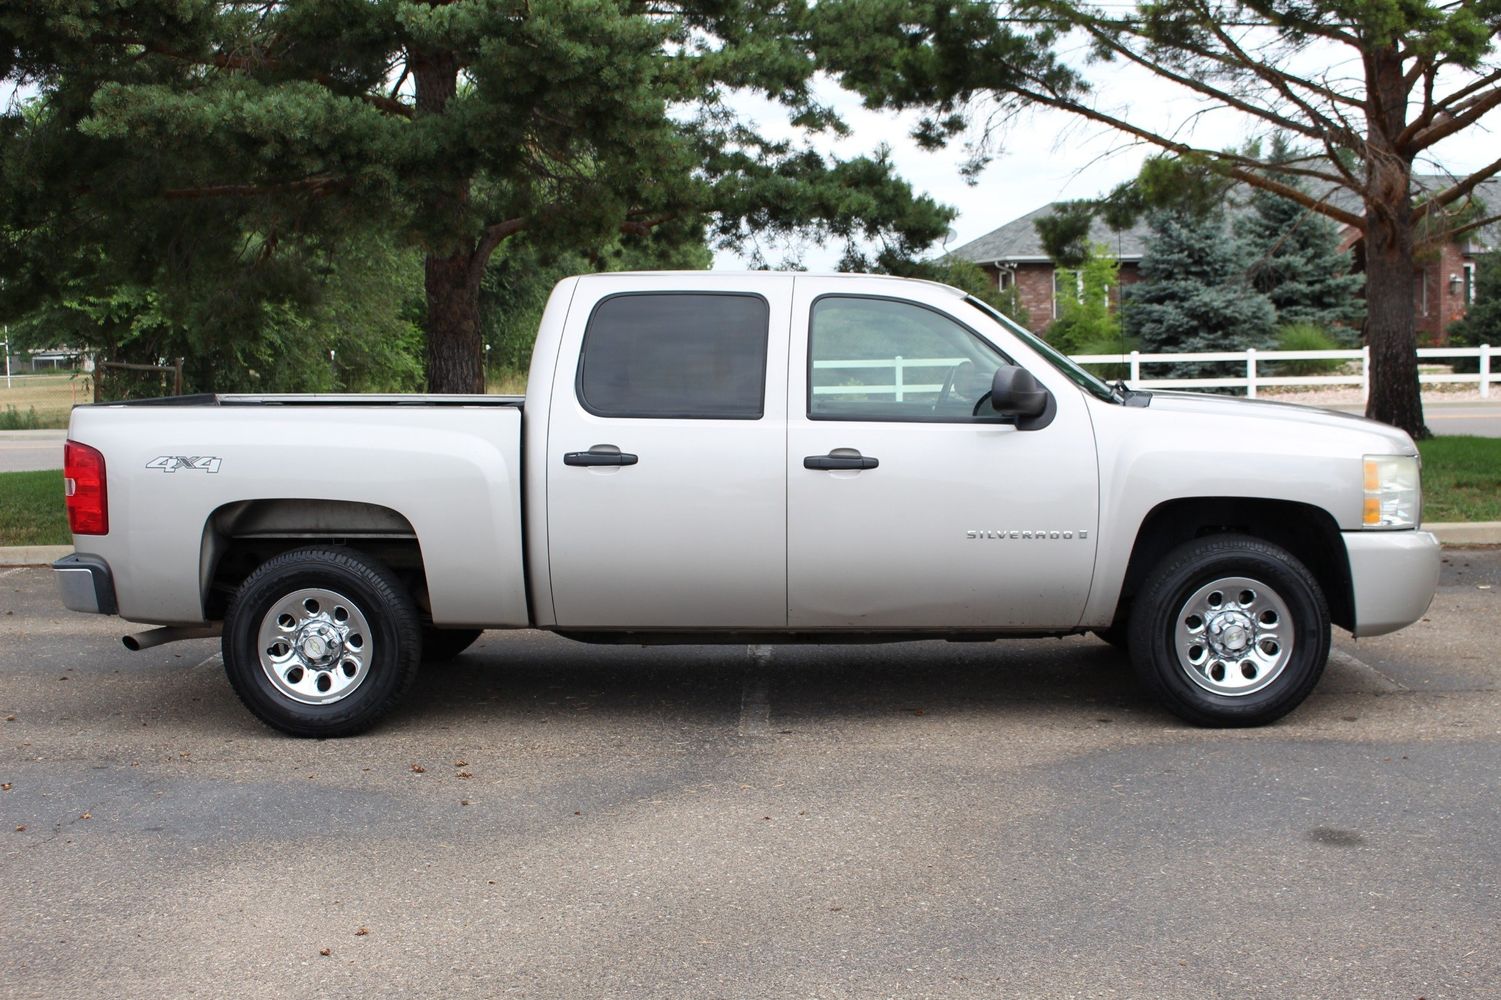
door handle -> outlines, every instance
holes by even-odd
[[[638,455],[621,452],[617,446],[606,444],[593,445],[587,452],[566,452],[563,459],[565,465],[589,467],[596,466],[627,466],[637,464]]]
[[[814,470],[860,470],[873,469],[879,467],[879,460],[873,457],[865,457],[853,449],[838,449],[826,455],[805,457],[803,461],[804,468]]]

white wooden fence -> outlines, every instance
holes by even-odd
[[[1210,352],[1174,354],[1145,354],[1141,353],[1076,355],[1071,360],[1084,365],[1110,364],[1127,366],[1126,381],[1134,388],[1240,388],[1253,399],[1261,387],[1359,385],[1364,397],[1369,392],[1370,348],[1351,350]],[[887,359],[815,361],[814,369],[883,369],[893,373],[890,383],[819,386],[813,391],[819,395],[864,394],[890,394],[899,402],[907,394],[939,392],[943,385],[931,370],[942,372],[962,360],[958,358],[898,358]],[[1419,379],[1422,384],[1461,383],[1477,384],[1481,398],[1489,398],[1492,385],[1501,381],[1501,372],[1493,362],[1501,356],[1501,349],[1485,345],[1472,348],[1418,348],[1418,361],[1438,362],[1463,358],[1479,358],[1478,373],[1420,372]],[[1185,362],[1211,362],[1240,365],[1245,373],[1223,377],[1179,378],[1154,378],[1142,372],[1151,366]],[[1268,362],[1310,360],[1344,362],[1349,370],[1332,375],[1261,375],[1257,367]],[[922,382],[908,381],[914,370],[921,371]]]
[[[1129,366],[1128,383],[1136,388],[1200,388],[1225,387],[1245,389],[1248,397],[1257,397],[1258,387],[1359,385],[1364,397],[1369,391],[1370,352],[1368,346],[1357,350],[1301,351],[1255,351],[1162,354],[1078,355],[1072,359],[1081,364],[1125,364]],[[1478,385],[1480,397],[1489,398],[1491,384],[1501,381],[1501,372],[1493,372],[1492,362],[1501,352],[1487,344],[1472,348],[1418,348],[1417,353],[1420,362],[1465,358],[1479,358],[1478,373],[1419,372],[1420,384],[1469,383]],[[1244,375],[1215,378],[1152,378],[1142,376],[1142,367],[1177,362],[1207,362],[1238,363],[1244,366]],[[1327,375],[1271,376],[1258,374],[1258,365],[1269,361],[1326,360],[1358,363],[1352,371]]]

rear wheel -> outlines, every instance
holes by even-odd
[[[1236,535],[1216,535],[1188,542],[1169,554],[1147,580],[1132,609],[1129,636],[1131,657],[1138,675],[1168,709],[1191,723],[1218,726],[1250,726],[1272,722],[1299,705],[1319,681],[1330,651],[1330,624],[1326,601],[1313,575],[1286,550],[1258,539]]]
[[[415,606],[390,569],[363,554],[336,548],[306,548],[284,553],[264,563],[243,582],[229,607],[222,640],[226,674],[243,703],[265,724],[296,737],[332,737],[352,735],[367,729],[393,708],[412,683],[421,655],[421,628]]]

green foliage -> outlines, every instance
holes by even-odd
[[[1352,345],[1348,337],[1342,340],[1333,335],[1330,331],[1309,323],[1282,326],[1278,332],[1276,351],[1324,351],[1349,349]],[[1264,372],[1268,374],[1295,376],[1331,374],[1340,370],[1345,363],[1337,359],[1307,359],[1268,362]]]
[[[47,545],[64,545],[71,541],[64,500],[62,470],[46,471],[0,473],[0,546]]]
[[[1094,203],[1076,200],[1057,204],[1051,213],[1036,220],[1034,226],[1050,258],[1062,268],[1078,269],[1088,260],[1092,248],[1089,240],[1090,226],[1096,213]]]
[[[526,237],[502,244],[488,265],[481,292],[481,321],[486,354],[486,368],[492,378],[510,381],[524,381],[542,314],[554,284],[570,275],[593,272],[632,270],[703,270],[712,265],[712,254],[701,240],[669,241],[664,233],[655,233],[650,240],[616,239],[594,254],[572,251],[551,254]]]
[[[1141,281],[1127,289],[1124,311],[1126,334],[1138,340],[1144,353],[1187,353],[1271,348],[1275,343],[1275,312],[1270,301],[1245,282],[1243,260],[1238,244],[1230,238],[1222,213],[1200,218],[1161,211],[1152,217],[1152,233],[1140,268]],[[1174,366],[1177,377],[1212,376],[1223,372],[1211,362],[1178,364]]]
[[[1363,276],[1351,273],[1350,254],[1339,250],[1339,236],[1333,222],[1283,196],[1254,188],[1250,195],[1249,211],[1237,219],[1236,232],[1246,245],[1250,260],[1248,271],[1253,286],[1268,297],[1277,311],[1278,321],[1282,325],[1332,327],[1336,325],[1359,326],[1365,311],[1359,294],[1363,286]],[[1274,161],[1289,161],[1297,156],[1279,134],[1269,158]],[[1293,189],[1302,190],[1303,184],[1293,175],[1278,178]]]
[[[1457,347],[1473,347],[1488,343],[1494,348],[1501,348],[1501,251],[1492,251],[1477,256],[1474,283],[1474,298],[1464,318],[1448,326],[1446,331],[1448,343]],[[1455,372],[1479,372],[1478,359],[1455,359]],[[1501,368],[1494,354],[1490,369],[1494,372]]]
[[[1076,268],[1061,268],[1056,273],[1055,282],[1058,298],[1058,316],[1047,329],[1048,341],[1066,353],[1119,353],[1125,349],[1119,312],[1112,305],[1112,293],[1119,290],[1119,263],[1102,243],[1087,246],[1085,255]]]
[[[43,423],[34,406],[28,408],[27,412],[22,413],[14,405],[7,405],[4,410],[0,412],[0,430],[29,430],[42,428]]]
[[[264,237],[243,238],[236,249],[204,242],[200,256],[175,266],[121,268],[98,247],[80,249],[57,275],[65,278],[55,295],[20,318],[14,328],[17,343],[37,348],[64,344],[95,353],[99,360],[166,365],[184,357],[184,391],[409,391],[421,385],[421,278],[419,258],[410,251],[396,251],[376,233],[352,236],[327,249],[308,244],[266,255]],[[170,384],[157,376],[107,370],[100,380],[101,398],[128,398],[170,392]]]
[[[171,0],[42,0],[0,9],[0,72],[41,92],[38,103],[0,114],[0,272],[8,275],[0,313],[16,316],[85,299],[112,300],[109,339],[160,355],[169,341],[188,354],[196,385],[214,381],[227,364],[289,389],[406,382],[405,332],[364,330],[359,343],[333,347],[328,330],[353,328],[357,308],[316,294],[347,249],[369,242],[422,258],[428,379],[441,390],[474,390],[481,353],[480,288],[495,249],[523,233],[542,260],[605,256],[620,238],[696,245],[706,228],[715,245],[754,252],[757,239],[789,235],[836,242],[891,262],[913,256],[944,233],[952,213],[897,179],[884,151],[840,161],[815,152],[807,131],[843,128],[814,95],[808,8],[779,0],[689,0],[649,7],[612,0],[234,4]],[[758,92],[783,106],[790,124],[768,139],[732,112],[728,99],[738,92]],[[285,371],[269,362],[316,345],[356,360],[325,375],[307,361]]]

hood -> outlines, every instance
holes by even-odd
[[[1283,424],[1319,427],[1337,431],[1350,431],[1383,438],[1389,442],[1391,454],[1417,454],[1417,449],[1409,435],[1397,428],[1356,415],[1340,411],[1285,402],[1179,391],[1151,390],[1151,409],[1189,415],[1226,416],[1273,421]]]

